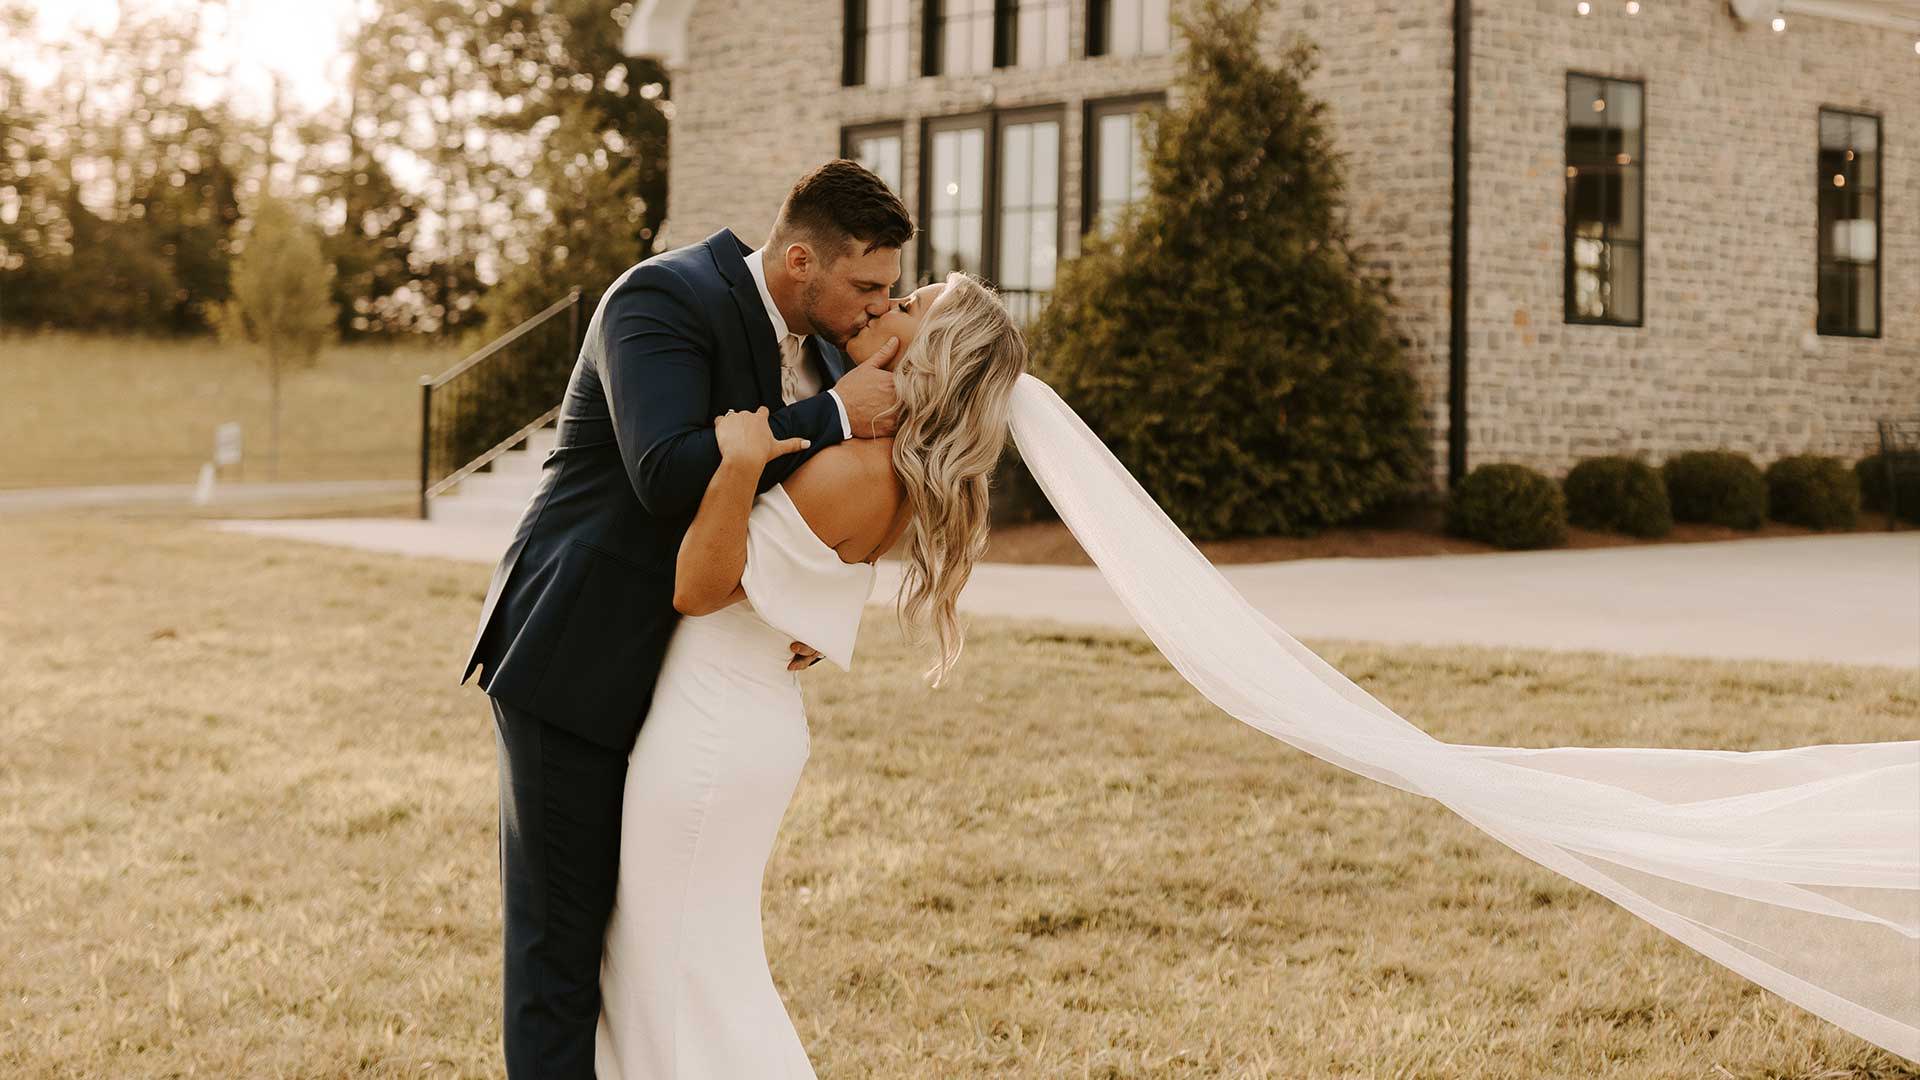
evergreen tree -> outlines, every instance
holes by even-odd
[[[1057,292],[1033,328],[1036,373],[1054,386],[1185,532],[1197,538],[1271,534],[1306,535],[1430,485],[1430,451],[1416,386],[1390,324],[1388,282],[1367,272],[1348,238],[1342,208],[1343,182],[1321,103],[1302,89],[1316,62],[1314,46],[1298,39],[1271,61],[1259,44],[1265,1],[1200,0],[1183,20],[1182,70],[1149,139],[1149,195],[1104,236],[1088,236],[1083,255],[1061,267]]]

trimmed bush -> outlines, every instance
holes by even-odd
[[[1857,522],[1860,503],[1860,489],[1856,476],[1839,458],[1805,453],[1782,458],[1770,464],[1765,473],[1768,490],[1768,514],[1775,520],[1819,530],[1852,528]]]
[[[1877,452],[1861,459],[1853,467],[1854,474],[1860,486],[1862,509],[1887,513],[1890,509],[1888,481],[1882,454]],[[1898,504],[1901,520],[1920,523],[1920,473],[1903,473],[1898,480]]]
[[[1624,456],[1604,456],[1578,462],[1563,481],[1569,522],[1576,526],[1646,538],[1662,537],[1672,532],[1673,522],[1666,486],[1659,472],[1646,463]]]
[[[1349,237],[1345,180],[1327,105],[1305,89],[1318,57],[1310,43],[1262,44],[1262,12],[1271,2],[1200,0],[1182,6],[1183,49],[1170,106],[1156,111],[1147,143],[1147,194],[1106,233],[1089,234],[1079,256],[1061,264],[1054,295],[1029,332],[1035,372],[1058,392],[1183,531],[1194,539],[1268,535],[1311,535],[1432,487],[1432,454],[1418,381],[1393,323],[1390,283]]]
[[[1758,467],[1744,455],[1729,451],[1692,451],[1677,455],[1662,465],[1661,473],[1668,492],[1672,515],[1674,521],[1713,524],[1753,531],[1763,526],[1767,512],[1767,484]]]
[[[1888,507],[1888,488],[1882,454],[1877,452],[1859,459],[1852,468],[1860,488],[1862,509],[1870,511],[1885,511]]]
[[[1518,464],[1488,464],[1474,469],[1450,492],[1445,505],[1445,528],[1449,533],[1511,549],[1552,547],[1564,542],[1566,534],[1566,497],[1558,484],[1538,471]]]

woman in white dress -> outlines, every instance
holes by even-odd
[[[755,497],[764,463],[805,443],[772,438],[766,411],[730,412],[715,421],[722,460],[680,548],[674,602],[682,613],[631,756],[624,791],[619,879],[603,957],[595,1071],[600,1080],[767,1080],[815,1076],[767,967],[760,915],[761,882],[776,833],[809,754],[810,736],[790,641],[803,641],[844,670],[850,667],[861,614],[873,588],[874,562],[904,536],[908,540],[900,608],[910,632],[932,630],[939,656],[927,673],[936,686],[956,661],[962,644],[954,603],[986,541],[988,480],[1007,439],[1008,400],[1027,363],[1025,343],[995,294],[958,271],[944,282],[923,286],[848,343],[849,357],[862,362],[892,335],[903,348],[895,367],[900,422],[893,438],[850,441],[824,449],[780,484]]]

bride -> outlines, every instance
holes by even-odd
[[[594,1075],[662,1080],[725,1080],[815,1076],[766,966],[760,913],[761,881],[776,834],[809,754],[810,741],[797,674],[788,668],[790,641],[801,640],[843,669],[850,668],[860,617],[873,589],[875,560],[905,538],[904,617],[937,638],[936,685],[957,660],[963,643],[954,603],[987,539],[988,478],[1006,442],[1011,392],[1026,367],[1025,341],[993,293],[964,272],[916,291],[849,341],[847,353],[860,363],[896,335],[902,350],[894,365],[899,415],[893,438],[852,440],[822,449],[782,483],[755,497],[756,482],[769,459],[804,447],[802,439],[774,440],[765,409],[729,412],[715,421],[722,461],[678,550],[673,605],[684,615],[674,632],[626,773],[615,901],[603,953]]]
[[[763,410],[717,418],[723,458],[678,556],[675,603],[683,611],[628,769],[618,890],[604,954],[596,1075],[659,1078],[810,1077],[814,1074],[767,970],[759,916],[760,882],[776,831],[808,755],[806,720],[786,644],[798,638],[847,669],[878,557],[906,538],[903,613],[937,638],[936,684],[961,653],[955,601],[985,543],[987,479],[1008,432],[1048,499],[1149,638],[1196,689],[1225,712],[1285,743],[1375,780],[1439,801],[1511,849],[1593,890],[1717,962],[1872,1043],[1920,1062],[1920,741],[1810,746],[1753,752],[1619,747],[1523,748],[1442,743],[1400,717],[1244,601],[1047,384],[1025,373],[1025,343],[992,292],[960,272],[917,291],[847,347],[862,362],[890,335],[901,338],[897,437],[831,446],[756,499],[752,476],[799,441],[772,439]]]

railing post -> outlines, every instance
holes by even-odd
[[[577,286],[572,289],[572,301],[569,307],[569,332],[573,353],[576,358],[583,345],[583,336],[584,330],[581,317],[582,300],[584,295],[581,289]]]
[[[420,442],[418,515],[421,520],[429,520],[427,492],[431,482],[430,477],[431,418],[433,382],[432,376],[422,375],[420,379],[421,393],[421,437]]]

